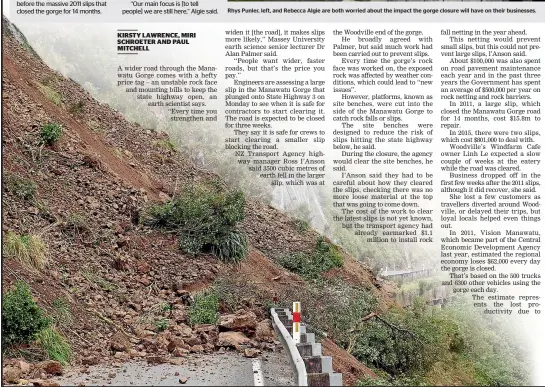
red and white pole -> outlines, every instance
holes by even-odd
[[[301,332],[300,334],[301,313],[301,309],[300,302],[293,302],[293,334],[292,332],[293,339],[295,343],[296,344],[300,343],[300,338]]]

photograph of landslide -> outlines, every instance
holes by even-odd
[[[482,314],[462,298],[454,299],[443,287],[432,253],[424,247],[366,243],[331,220],[338,212],[331,205],[329,192],[307,187],[292,187],[290,191],[275,191],[225,151],[223,132],[189,123],[175,123],[151,112],[146,104],[130,97],[116,86],[116,72],[103,71],[119,59],[96,41],[106,41],[104,29],[77,25],[39,24],[15,25],[3,17],[2,118],[2,374],[5,385],[199,385],[250,386],[261,376],[267,385],[286,386],[297,384],[286,345],[272,325],[273,320],[289,326],[292,302],[302,302],[302,321],[307,331],[299,345],[308,369],[308,385],[319,385],[341,373],[343,385],[496,386],[530,385],[532,373],[523,340],[515,335],[509,323]]]

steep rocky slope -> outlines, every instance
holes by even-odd
[[[167,201],[182,186],[218,180],[217,176],[194,166],[178,153],[158,145],[166,136],[127,122],[121,114],[97,102],[77,84],[53,71],[13,35],[12,30],[4,28],[3,53],[3,124],[2,153],[4,174],[3,195],[3,235],[8,232],[40,235],[48,247],[48,263],[43,271],[30,270],[11,259],[3,259],[3,288],[8,288],[18,279],[29,283],[38,304],[51,313],[55,314],[55,302],[60,298],[68,301],[72,318],[58,327],[67,338],[75,353],[73,363],[86,365],[113,360],[122,361],[132,358],[147,358],[153,362],[169,361],[188,352],[214,352],[223,346],[217,344],[218,327],[188,327],[187,309],[179,295],[204,289],[221,276],[244,278],[267,297],[286,292],[295,284],[306,286],[303,280],[273,263],[272,258],[278,254],[312,251],[317,235],[311,230],[301,234],[296,231],[293,220],[271,207],[255,202],[247,202],[244,228],[250,238],[251,248],[247,261],[236,267],[226,265],[205,254],[194,257],[181,253],[175,238],[143,227],[137,221],[139,212],[153,202]],[[392,305],[391,296],[378,285],[371,271],[344,253],[345,267],[327,274],[370,289],[382,302],[381,307]],[[329,341],[325,349],[335,354],[335,366],[350,382],[369,370]],[[45,122],[63,125],[65,135],[53,146],[40,146],[38,140],[41,127]],[[25,181],[36,186],[34,198],[23,198],[8,186],[10,181]],[[252,336],[254,332],[248,332],[253,339],[250,345],[261,350],[277,350],[275,341]],[[248,294],[246,314],[255,313],[257,321],[266,319],[263,306],[252,304],[252,294]],[[161,332],[149,322],[154,318],[164,317],[174,322]],[[165,302],[173,307],[168,313],[159,309]]]

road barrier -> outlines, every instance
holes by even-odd
[[[299,302],[294,302],[292,310],[285,308],[271,308],[271,315],[274,328],[290,355],[290,359],[296,376],[296,381],[298,386],[342,386],[342,374],[333,372],[332,359],[330,356],[323,356],[321,343],[315,343],[315,334],[310,332],[306,333],[307,326],[301,322],[301,306]]]

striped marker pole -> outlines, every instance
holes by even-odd
[[[300,302],[293,302],[293,332],[292,336],[295,343],[296,344],[300,343],[300,335],[301,335],[300,331],[301,313],[301,309]]]

